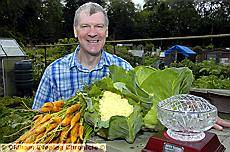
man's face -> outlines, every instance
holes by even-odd
[[[78,38],[80,45],[80,47],[81,51],[85,51],[84,52],[94,56],[99,54],[104,45],[106,40],[107,30],[108,30],[105,24],[105,18],[103,13],[101,12],[96,13],[89,16],[89,13],[85,12],[81,12],[80,16],[79,17],[78,24],[75,28],[74,30],[75,34]]]

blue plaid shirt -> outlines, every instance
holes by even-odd
[[[56,60],[47,67],[43,75],[37,90],[32,108],[35,109],[39,109],[45,102],[49,102],[58,100],[63,99],[65,100],[75,95],[76,91],[82,91],[85,85],[91,85],[95,81],[101,79],[109,74],[109,65],[115,65],[120,66],[127,70],[133,69],[132,67],[128,62],[121,58],[106,52],[102,50],[102,55],[100,61],[94,69],[90,71],[82,66],[78,61],[77,57],[79,50],[79,45],[74,52]]]

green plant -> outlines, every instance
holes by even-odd
[[[9,143],[14,141],[24,132],[18,132],[21,128],[25,127],[29,124],[31,119],[35,114],[35,112],[28,110],[27,106],[28,108],[32,107],[32,98],[11,97],[1,97],[0,100],[0,135],[1,133],[0,139],[0,143]]]
[[[219,89],[229,89],[229,85],[230,69],[230,65],[216,64],[215,61],[211,60],[206,60],[202,62],[198,63],[193,63],[193,62],[186,59],[179,63],[175,63],[171,64],[171,66],[176,67],[187,67],[192,70],[193,74],[194,74],[195,80],[193,86],[196,87],[200,88]]]
[[[206,45],[206,49],[210,50],[208,51],[213,51],[214,50],[214,46],[211,42],[207,47]]]
[[[229,77],[228,79],[221,79],[218,77],[214,75],[211,75],[207,76],[203,76],[200,78],[194,81],[193,86],[198,88],[213,89],[230,89],[230,81]]]
[[[145,56],[143,61],[142,65],[146,65],[147,66],[152,65],[156,62],[158,61],[159,57],[154,55],[147,55],[149,56]]]
[[[203,75],[201,76],[206,75],[206,76],[209,75],[216,75],[216,76],[220,75],[221,71],[222,70],[218,67],[221,66],[217,64],[212,60],[206,60],[202,62],[200,66],[201,68],[199,71],[200,75]]]

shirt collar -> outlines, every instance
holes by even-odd
[[[81,65],[77,59],[78,59],[78,53],[80,50],[80,45],[78,45],[74,52],[71,55],[70,64],[69,62],[70,69],[74,67],[77,67],[79,70],[89,72],[89,70],[85,68]],[[109,66],[110,64],[110,62],[106,52],[102,49],[102,55],[98,63],[94,69],[92,70],[97,70],[103,68],[103,66]]]

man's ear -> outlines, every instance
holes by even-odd
[[[108,29],[107,27],[106,33],[106,37],[108,37]]]
[[[75,25],[74,27],[74,35],[76,39],[77,37],[77,31]]]

